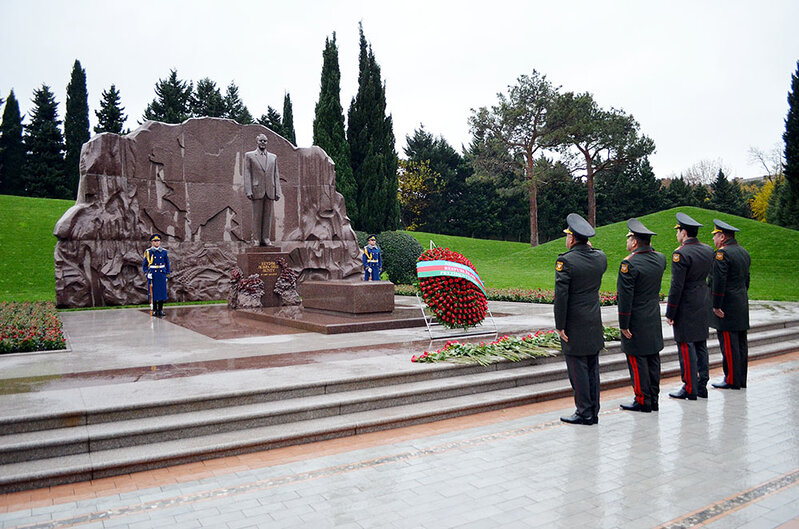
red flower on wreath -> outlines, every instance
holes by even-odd
[[[485,319],[487,311],[487,300],[485,295],[477,285],[463,278],[444,276],[419,278],[419,287],[422,298],[427,305],[433,312],[438,321],[448,328],[467,328],[475,326]],[[467,266],[476,272],[475,268],[469,260],[461,254],[446,248],[434,248],[423,252],[417,261],[434,261],[441,260],[454,262]]]

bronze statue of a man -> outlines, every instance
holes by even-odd
[[[252,243],[261,246],[271,246],[271,230],[273,219],[274,202],[280,199],[281,194],[280,181],[276,155],[267,152],[268,138],[264,133],[257,136],[257,149],[246,153],[244,157],[244,169],[243,174],[245,195],[252,201],[253,212],[252,233]]]

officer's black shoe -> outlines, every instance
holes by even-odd
[[[659,405],[657,400],[654,400],[651,404],[651,410],[654,411],[659,411]]]
[[[716,383],[712,383],[711,385],[716,388],[721,389],[732,389],[736,390],[740,389],[740,387],[726,383],[726,381],[722,381],[724,382]]]
[[[706,387],[701,387],[697,388],[697,397],[702,398],[708,398],[708,394],[707,389]]]
[[[688,393],[684,388],[679,388],[681,389],[675,392],[669,393],[669,396],[676,399],[680,399],[697,400],[697,395],[693,395]]]
[[[568,417],[561,417],[560,420],[566,423],[572,424],[589,425],[596,424],[599,422],[594,418],[584,418],[576,413]]]
[[[627,411],[633,411],[647,413],[651,413],[652,409],[651,405],[644,404],[640,404],[635,401],[629,405],[621,404],[620,408]]]

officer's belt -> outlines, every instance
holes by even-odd
[[[368,263],[376,263],[379,261],[375,260],[367,260]]]
[[[165,268],[165,265],[152,265],[148,267],[151,269],[161,269]]]

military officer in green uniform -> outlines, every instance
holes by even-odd
[[[665,257],[651,247],[651,237],[657,234],[647,229],[638,219],[632,218],[627,221],[628,229],[626,248],[630,253],[621,263],[618,274],[617,286],[619,326],[621,333],[621,349],[626,355],[635,397],[631,404],[622,404],[621,409],[648,413],[658,409],[658,401],[660,377],[660,352],[663,348],[663,341],[660,312],[660,287],[666,264]]]
[[[567,216],[566,242],[567,252],[559,255],[556,261],[556,272],[554,306],[555,326],[561,340],[562,351],[566,362],[570,382],[574,392],[576,410],[574,414],[560,419],[571,424],[591,425],[598,423],[600,385],[598,359],[599,353],[604,347],[604,341],[599,299],[599,292],[602,276],[608,266],[605,253],[590,246],[589,238],[595,235],[595,229],[578,214],[572,213]]]
[[[706,386],[709,380],[707,340],[709,322],[707,277],[711,269],[713,260],[713,250],[707,245],[700,242],[697,237],[699,228],[704,226],[685,213],[677,213],[676,236],[680,246],[673,252],[671,262],[671,281],[666,310],[666,321],[672,328],[677,347],[683,385],[677,392],[668,393],[671,398],[694,400],[708,397]]]
[[[710,283],[712,302],[711,326],[716,329],[723,358],[724,381],[711,384],[719,389],[738,389],[746,387],[748,363],[748,345],[747,332],[749,325],[748,289],[750,282],[750,254],[737,243],[735,234],[740,230],[720,219],[714,219],[713,241],[717,249],[714,256]]]

